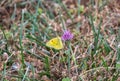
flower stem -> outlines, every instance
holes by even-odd
[[[68,54],[68,74],[70,78],[70,69],[71,65],[70,60],[70,51]],[[67,45],[69,49],[71,48],[70,43],[70,41],[67,41]]]
[[[72,60],[73,60],[76,67],[77,64],[75,58],[75,56],[72,49],[71,44],[71,42],[69,41],[67,41],[67,45],[70,51],[68,54],[68,73],[70,77],[70,73],[71,63],[71,57],[72,55]],[[76,74],[78,72],[76,68]]]

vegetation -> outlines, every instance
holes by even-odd
[[[1,0],[0,3],[0,81],[120,81],[120,51],[120,0]]]

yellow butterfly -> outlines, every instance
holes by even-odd
[[[61,38],[60,37],[56,37],[52,39],[47,42],[46,45],[47,46],[58,50],[63,48],[63,44]]]

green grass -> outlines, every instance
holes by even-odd
[[[0,51],[0,58],[1,63],[0,70],[0,81],[41,81],[71,81],[74,77],[74,81],[115,81],[119,78],[120,60],[120,49],[118,46],[120,39],[120,32],[119,25],[117,26],[118,30],[115,30],[110,23],[106,23],[108,24],[107,28],[102,28],[105,24],[105,20],[106,16],[110,17],[108,16],[113,12],[110,12],[104,16],[101,13],[103,12],[108,13],[103,9],[111,3],[106,1],[101,1],[98,8],[99,13],[98,14],[103,16],[98,17],[95,13],[96,13],[94,5],[95,3],[89,4],[89,9],[85,12],[79,11],[81,5],[77,5],[75,8],[77,12],[76,15],[71,13],[69,8],[70,4],[66,6],[62,1],[58,0],[50,1],[44,1],[38,0],[37,2],[30,0],[28,4],[27,1],[17,3],[16,6],[13,6],[13,11],[10,15],[11,20],[13,20],[13,23],[11,23],[11,28],[4,28],[5,24],[0,24]],[[69,29],[74,34],[74,38],[70,41],[63,41],[64,49],[58,50],[53,49],[46,46],[46,42],[53,38],[57,36],[61,37],[65,29]],[[13,63],[17,63],[21,66],[14,65],[17,67],[21,67],[17,70],[13,71],[11,68]],[[4,53],[8,54],[7,60],[4,60]],[[18,8],[22,9],[21,10],[20,14],[16,13]],[[16,19],[15,15],[17,15],[21,18],[18,20],[14,20]],[[67,20],[71,20],[70,25],[67,23]],[[77,21],[76,18],[81,17],[81,20]],[[109,22],[112,20],[106,20]],[[78,4],[80,1],[78,0]],[[58,5],[58,7],[54,5]]]

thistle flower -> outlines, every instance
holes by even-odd
[[[65,30],[62,36],[62,40],[67,41],[72,39],[73,38],[73,34],[68,30]]]

